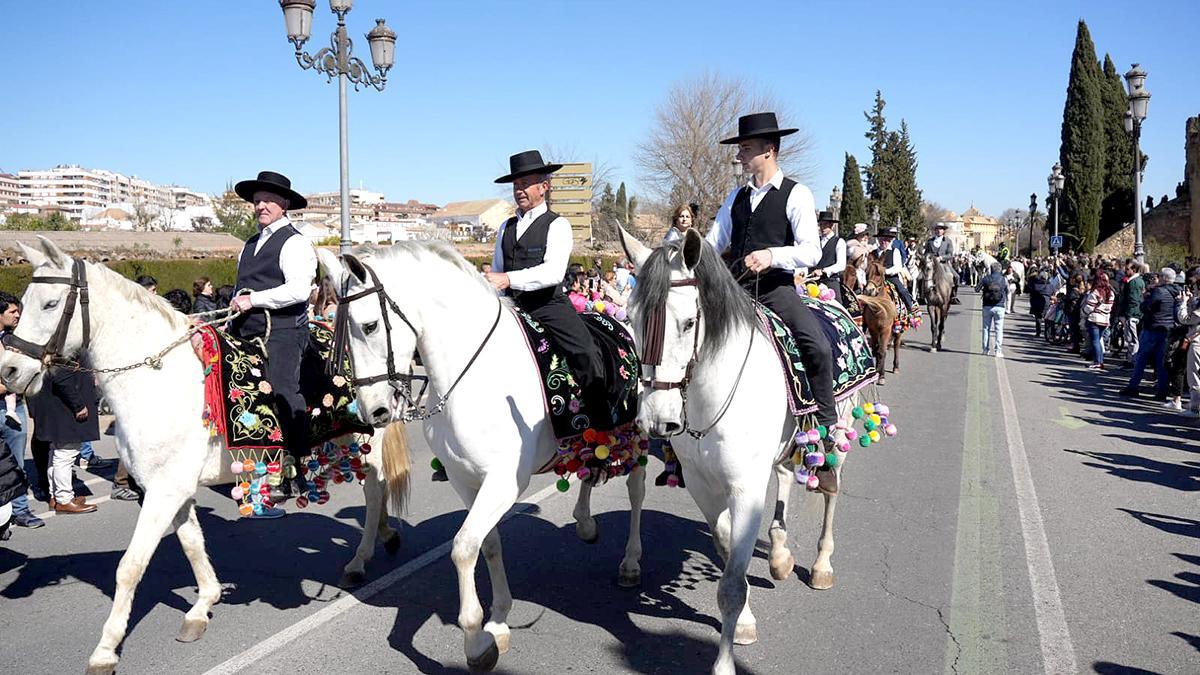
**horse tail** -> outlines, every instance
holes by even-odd
[[[400,422],[394,422],[384,429],[382,443],[382,474],[386,484],[386,495],[392,513],[401,513],[408,498],[410,482],[411,457],[406,435],[405,424]]]

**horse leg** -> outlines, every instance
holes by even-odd
[[[182,548],[191,565],[198,587],[197,601],[187,613],[182,627],[176,639],[181,642],[192,642],[200,638],[207,629],[211,607],[221,598],[221,588],[205,549],[204,537],[195,512],[194,500],[189,499],[176,515],[174,522],[176,533]]]
[[[833,527],[833,520],[837,499],[837,494],[824,493],[825,507],[821,533],[818,545],[818,554],[813,564],[810,579],[810,586],[816,590],[825,590],[831,588],[834,584],[834,576],[831,561],[831,557],[834,550]],[[840,484],[840,475],[843,463],[839,462],[838,471]]]
[[[118,660],[115,650],[125,636],[134,593],[157,546],[186,501],[194,497],[194,488],[190,493],[157,491],[152,483],[148,489],[129,544],[119,563],[116,574],[116,584],[112,607],[103,627],[100,640],[90,656],[87,671],[88,675],[114,674]]]
[[[469,668],[473,670],[491,671],[497,663],[500,653],[498,644],[492,633],[482,630],[483,610],[478,597],[475,580],[475,568],[485,538],[498,524],[501,517],[514,504],[519,492],[518,484],[512,478],[494,474],[484,479],[483,484],[470,502],[468,515],[453,541],[451,557],[457,572],[460,595],[459,625],[464,632],[464,650]],[[492,578],[492,584],[507,589],[507,580]],[[504,573],[502,565],[495,571],[489,564],[489,573],[496,571],[503,577]]]
[[[891,328],[889,327],[879,330],[878,334],[873,336],[874,347],[873,351],[879,377],[878,384],[882,385],[886,384],[886,360],[888,344],[888,340]]]
[[[687,482],[687,489],[708,523],[716,551],[722,562],[723,568],[728,566],[728,562],[731,556],[731,522],[724,495],[715,493],[709,488],[706,481],[692,479]],[[734,644],[747,645],[757,642],[756,619],[750,609],[748,595],[741,613],[737,618]]]
[[[343,588],[350,588],[360,585],[365,579],[365,564],[373,555],[377,535],[387,541],[383,536],[383,529],[386,525],[386,491],[383,487],[383,482],[377,471],[372,468],[367,471],[363,487],[366,514],[361,539],[353,558],[345,567],[338,585]]]
[[[748,606],[748,584],[746,576],[754,550],[758,528],[761,522],[763,503],[762,496],[766,486],[751,481],[745,484],[731,484],[728,491],[729,497],[727,515],[729,523],[729,557],[726,561],[722,577],[718,584],[718,606],[722,616],[722,633],[717,659],[713,667],[713,675],[735,675],[736,671],[732,651],[734,643],[745,644],[748,639],[757,640],[756,626]],[[749,613],[751,622],[747,623],[745,618]]]
[[[507,624],[507,617],[512,607],[513,601],[503,562],[501,541],[498,528],[494,526],[482,542],[482,550],[492,584],[493,594],[490,620],[484,625],[484,631],[492,635],[499,654],[505,654],[509,650],[510,638],[510,630]]]
[[[576,523],[576,532],[579,539],[584,542],[590,544],[596,543],[599,538],[598,527],[590,511],[590,499],[593,486],[590,481],[580,481],[580,492],[573,513]]]
[[[892,341],[893,365],[892,372],[898,374],[900,371],[900,366],[899,362],[900,358],[900,350],[903,332],[892,335]]]
[[[788,547],[788,538],[786,521],[791,487],[794,480],[793,466],[791,460],[786,460],[774,466],[777,482],[777,491],[773,521],[768,531],[771,547],[769,558],[770,573],[773,579],[780,581],[787,579],[794,573],[795,559]]]
[[[624,557],[621,562],[619,569],[618,583],[621,587],[630,588],[639,586],[641,582],[640,561],[642,554],[642,542],[640,533],[642,510],[646,492],[645,481],[646,472],[644,466],[638,465],[630,473],[627,478],[627,486],[630,502],[630,525]]]

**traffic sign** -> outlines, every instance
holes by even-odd
[[[1063,237],[1060,235],[1050,236],[1050,249],[1061,249],[1063,245]]]

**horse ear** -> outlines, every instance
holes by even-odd
[[[699,233],[693,228],[689,228],[685,236],[682,249],[683,255],[683,262],[686,269],[690,271],[695,269],[699,262],[702,253],[703,239]]]
[[[339,281],[345,276],[345,269],[337,257],[331,250],[324,248],[317,248],[317,254],[320,267],[324,270],[325,274],[331,278]]]
[[[36,268],[46,264],[48,262],[44,253],[38,249],[30,247],[22,242],[17,242],[18,246],[25,259],[28,260],[32,267]]]
[[[366,285],[368,276],[368,273],[364,264],[355,256],[351,254],[343,254],[342,259],[345,266],[345,271],[361,285]]]
[[[55,244],[51,241],[43,236],[39,235],[38,238],[47,259],[51,264],[64,269],[70,266],[71,258],[65,253]]]
[[[630,234],[622,227],[618,224],[619,237],[627,258],[634,264],[635,272],[640,272],[644,263],[652,252],[652,249],[643,244]]]

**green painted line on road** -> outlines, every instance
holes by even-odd
[[[967,397],[951,602],[948,614],[949,629],[952,637],[947,640],[944,667],[946,673],[1002,672],[1007,670],[1006,633],[1002,587],[1000,498],[997,492],[996,463],[993,441],[990,369],[991,357],[971,353],[967,369]],[[973,313],[970,331],[972,342],[982,333],[982,314]]]
[[[1059,406],[1060,418],[1052,421],[1070,430],[1075,430],[1088,426],[1087,422],[1071,414],[1069,408],[1065,406]]]

